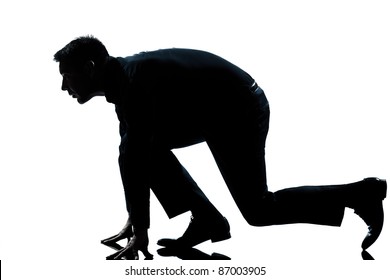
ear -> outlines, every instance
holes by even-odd
[[[94,61],[90,60],[86,62],[84,66],[84,73],[88,75],[88,76],[92,78],[95,72],[95,65]]]

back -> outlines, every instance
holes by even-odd
[[[147,87],[157,89],[161,92],[166,90],[171,92],[196,91],[215,91],[215,89],[228,89],[234,87],[251,86],[254,81],[250,75],[238,67],[224,59],[216,55],[203,51],[187,49],[164,49],[150,52],[144,52],[128,57],[124,58],[122,63],[125,63],[126,72],[131,76],[131,80]]]

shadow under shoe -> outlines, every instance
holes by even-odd
[[[369,253],[367,251],[363,250],[361,254],[363,260],[375,260],[373,256]]]
[[[221,220],[210,222],[206,222],[201,219],[192,217],[190,223],[187,229],[181,237],[177,239],[171,239],[167,238],[161,239],[157,242],[158,245],[167,247],[186,248],[190,248],[199,244],[206,241],[211,240],[211,242],[217,242],[225,240],[231,238],[230,231],[230,226],[226,218],[223,216]]]
[[[361,217],[368,227],[368,232],[361,245],[362,249],[365,250],[371,246],[378,238],[382,230],[384,221],[384,213],[383,209],[382,200],[385,199],[387,190],[387,184],[385,180],[381,180],[377,178],[367,178],[362,181],[363,187],[358,195],[354,199],[352,202],[352,207],[355,211],[355,213]]]
[[[231,258],[225,255],[218,253],[213,253],[210,255],[203,252],[197,249],[191,248],[184,248],[168,247],[167,247],[157,250],[157,252],[160,256],[167,257],[176,257],[183,260],[230,260]]]

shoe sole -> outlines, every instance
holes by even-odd
[[[371,198],[372,199],[379,201],[377,207],[381,208],[380,209],[378,213],[381,215],[380,220],[382,221],[380,225],[376,225],[375,230],[374,232],[369,226],[369,231],[367,235],[363,241],[361,246],[363,250],[365,250],[369,248],[379,237],[383,227],[384,217],[383,207],[382,200],[386,199],[387,191],[387,184],[386,180],[377,178],[368,178],[368,180],[375,180],[375,184],[373,184],[373,187],[376,188],[376,191]]]
[[[379,196],[380,199],[383,200],[386,198],[387,192],[387,184],[386,180],[380,179],[377,180],[380,182],[380,186],[378,186],[379,190],[378,192]]]
[[[386,180],[381,180],[384,184],[383,190],[384,188],[383,193],[383,198],[381,199],[385,199],[386,198],[387,190],[387,184]]]

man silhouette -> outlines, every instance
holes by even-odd
[[[384,218],[382,200],[386,197],[387,181],[374,178],[367,178],[361,181],[343,185],[321,186],[308,186],[284,189],[274,192],[269,191],[267,186],[264,151],[269,121],[269,104],[263,91],[249,74],[222,58],[207,52],[187,49],[169,49],[146,52],[123,58],[110,56],[102,43],[91,35],[75,39],[54,55],[63,78],[62,89],[83,104],[95,96],[105,96],[108,102],[115,104],[120,126],[121,137],[119,163],[129,217],[125,226],[118,234],[102,241],[105,245],[128,237],[128,245],[110,257],[118,260],[124,257],[138,259],[138,250],[148,256],[149,201],[150,189],[154,192],[170,219],[189,210],[192,214],[190,225],[183,235],[177,239],[162,239],[157,242],[160,246],[189,248],[208,240],[215,242],[230,238],[230,228],[227,220],[212,204],[173,154],[172,149],[184,147],[205,141],[210,149],[229,190],[242,215],[250,225],[257,226],[296,223],[306,223],[335,226],[341,226],[345,207],[353,208],[368,226],[368,233],[361,246],[365,250],[377,240],[382,228]]]

